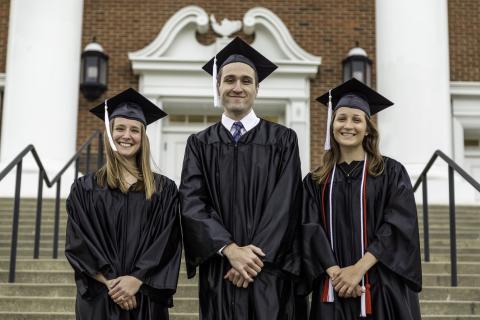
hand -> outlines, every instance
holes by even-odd
[[[109,289],[109,294],[112,299],[115,303],[119,304],[134,296],[138,291],[142,283],[140,280],[132,276],[122,276],[113,280],[119,280],[114,282],[113,281],[114,285]]]
[[[136,298],[137,297],[133,296],[129,298],[128,298],[122,302],[118,304],[123,310],[132,310],[138,307],[137,306]]]
[[[329,277],[332,279],[338,274],[341,269],[340,268],[338,265],[334,265],[336,266],[329,267],[326,271]]]
[[[226,274],[224,277],[224,279],[231,281],[233,284],[239,288],[244,287],[242,288],[247,288],[250,282],[247,279],[243,278],[239,272],[233,268],[231,268]]]
[[[259,256],[264,258],[265,254],[260,248],[253,245],[243,246],[245,247],[240,247],[234,243],[231,243],[223,249],[223,253],[228,259],[233,268],[240,273],[241,276],[249,282],[253,282],[253,278],[260,272],[264,265]]]
[[[358,297],[361,293],[361,288],[359,284],[364,274],[363,270],[356,264],[341,269],[335,276],[332,280],[332,284],[339,297],[345,298],[354,297]]]

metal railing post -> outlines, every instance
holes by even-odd
[[[424,241],[424,258],[426,262],[430,262],[429,240],[429,229],[428,208],[428,196],[427,179],[427,175],[425,174],[423,175],[422,176],[422,182],[423,204],[423,219]]]
[[[86,160],[86,174],[89,174],[90,172],[90,161],[91,149],[91,145],[90,143],[87,147]]]
[[[14,208],[13,213],[12,231],[11,242],[10,261],[8,282],[11,283],[15,282],[16,263],[17,249],[18,232],[19,226],[19,220],[20,198],[21,183],[22,165],[22,160],[20,160],[17,165],[15,188]]]
[[[456,228],[455,205],[455,201],[454,178],[454,173],[453,169],[449,164],[448,169],[449,195],[449,207],[450,229],[450,247],[451,269],[451,286],[456,287],[458,283],[457,280],[457,261],[456,238]]]
[[[35,229],[34,252],[33,257],[34,255],[34,259],[38,259],[39,257],[40,238],[41,228],[42,212],[43,190],[43,186],[44,172],[41,168],[39,171],[38,187],[37,200],[36,216]]]
[[[60,206],[60,194],[61,178],[59,178],[57,182],[56,194],[55,205],[55,213],[54,224],[53,245],[53,258],[56,259],[58,258],[58,250],[59,232]]]

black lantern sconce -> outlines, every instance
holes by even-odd
[[[371,86],[371,69],[372,61],[368,57],[366,51],[358,46],[358,43],[356,43],[356,47],[352,48],[349,52],[346,58],[342,61],[343,71],[343,80],[344,82],[354,78],[362,82],[368,86]]]
[[[95,37],[92,42],[87,45],[81,55],[80,90],[87,100],[94,100],[100,97],[107,89],[108,58],[100,44],[95,41]]]

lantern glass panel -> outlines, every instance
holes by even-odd
[[[344,82],[349,80],[352,77],[351,72],[351,64],[349,60],[348,62],[344,63],[343,66],[343,80]]]
[[[100,84],[105,85],[107,84],[107,61],[105,58],[101,58],[99,62],[100,66],[100,70],[99,81]]]
[[[365,61],[354,61],[356,60],[352,61],[352,69],[353,69],[352,73],[352,77],[364,83],[365,83]]]
[[[85,78],[85,83],[97,83],[98,79],[98,57],[94,56],[89,56],[85,57],[85,69],[86,73]]]

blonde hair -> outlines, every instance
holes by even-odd
[[[136,178],[137,182],[134,186],[133,191],[144,191],[147,199],[151,199],[152,194],[156,191],[154,177],[150,164],[150,147],[148,137],[146,134],[145,126],[141,124],[141,144],[136,156],[136,166],[130,163],[122,156],[118,152],[114,152],[110,146],[106,132],[104,132],[104,148],[106,156],[106,162],[96,173],[96,179],[99,186],[104,187],[106,183],[112,189],[119,188],[124,194],[129,190],[129,186],[126,181],[122,172],[126,171]],[[110,122],[110,129],[113,133],[113,130],[115,119]]]
[[[377,176],[383,173],[384,169],[384,161],[379,149],[379,134],[374,122],[365,114],[368,135],[365,136],[362,142],[362,146],[368,157],[368,175]],[[333,168],[340,158],[340,148],[338,142],[334,139],[333,132],[333,124],[330,131],[331,141],[331,149],[324,153],[321,166],[320,166],[312,172],[313,179],[319,184],[324,183]],[[332,124],[336,116],[336,111],[335,111],[332,118]]]

